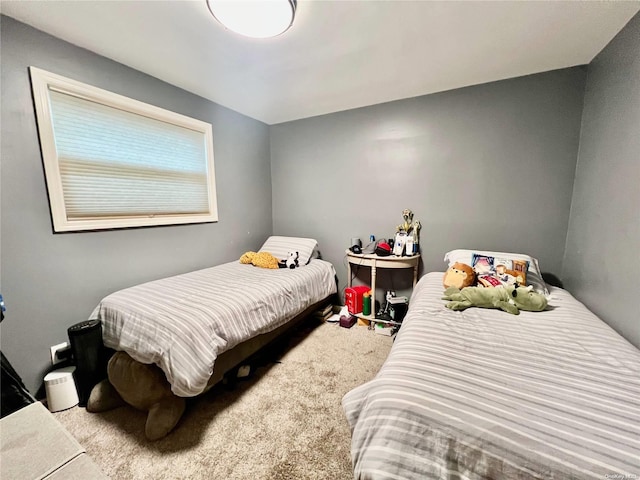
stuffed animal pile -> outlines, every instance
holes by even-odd
[[[515,315],[519,314],[519,310],[536,311],[543,311],[547,305],[547,299],[543,294],[535,292],[531,286],[526,287],[526,279],[529,262],[507,258],[499,258],[473,253],[472,258],[472,266],[458,262],[454,263],[445,273],[443,279],[443,285],[445,289],[443,300],[449,300],[445,307],[455,310],[463,310],[470,307],[491,308],[497,308]]]
[[[527,276],[528,262],[519,260],[494,258],[489,256],[477,254],[473,254],[472,265],[456,262],[446,271],[443,280],[443,284],[445,288],[454,286],[460,289],[465,287],[477,285],[482,287],[511,286],[518,287],[527,285]]]

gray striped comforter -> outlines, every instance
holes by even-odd
[[[284,324],[306,308],[336,292],[335,271],[332,264],[315,258],[308,265],[294,269],[269,270],[235,262],[146,283],[119,291],[103,298],[89,318],[102,320],[104,342],[107,347],[126,352],[139,362],[158,365],[165,373],[174,393],[184,397],[194,396],[204,391],[218,355],[257,335],[271,331]]]
[[[356,479],[614,479],[640,479],[640,352],[595,316],[565,290],[553,288],[549,311],[514,316],[500,311],[474,308],[459,313],[446,309],[442,300],[442,273],[429,273],[419,281],[411,300],[411,307],[387,360],[375,379],[349,392],[343,399],[343,406],[352,430],[352,457]]]

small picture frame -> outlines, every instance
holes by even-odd
[[[403,256],[407,236],[406,232],[402,231],[396,233],[393,250],[393,254],[397,256]]]

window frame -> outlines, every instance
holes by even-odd
[[[202,121],[108,91],[46,71],[30,65],[29,69],[39,137],[54,232],[64,232],[187,224],[200,223],[210,223],[218,221],[212,125]],[[205,146],[207,177],[208,212],[197,214],[156,214],[135,215],[127,214],[105,217],[90,217],[79,219],[69,219],[66,212],[63,187],[54,134],[49,94],[51,89],[85,100],[195,131],[202,134]]]

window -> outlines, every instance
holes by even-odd
[[[212,128],[210,124],[112,93],[35,68],[30,66],[33,94],[54,230],[58,232],[191,223],[216,222],[217,217]]]

